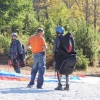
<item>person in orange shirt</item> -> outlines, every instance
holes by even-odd
[[[31,50],[34,57],[33,58],[34,63],[31,71],[31,79],[27,87],[30,88],[34,85],[35,82],[34,81],[37,73],[38,71],[37,85],[37,89],[42,89],[43,84],[44,80],[44,75],[46,67],[46,58],[45,54],[47,47],[46,43],[43,37],[44,31],[42,28],[38,28],[37,31],[36,35],[31,36],[28,41],[26,46],[26,50],[27,49]]]

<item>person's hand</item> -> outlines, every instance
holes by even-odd
[[[26,49],[28,50],[32,50],[32,47],[30,45],[26,45]]]
[[[9,58],[8,63],[8,65],[11,66],[12,64],[12,62]]]
[[[52,55],[55,56],[54,52]]]

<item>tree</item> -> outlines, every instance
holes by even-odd
[[[0,16],[1,20],[0,23],[1,21],[0,26],[3,26],[1,27],[0,27],[2,31],[3,28],[5,31],[6,27],[7,27],[11,28],[12,31],[20,31],[23,26],[23,20],[25,17],[28,10],[28,12],[32,11],[32,2],[28,0],[16,0],[18,1],[14,0],[1,0],[0,3]]]
[[[48,18],[48,14],[47,9],[49,5],[52,0],[33,0],[33,4],[34,10],[35,10],[37,14],[38,20],[38,21],[42,20],[39,18],[43,17],[41,18],[45,17],[47,20]]]
[[[76,41],[77,50],[78,49],[82,49],[83,50],[83,54],[86,55],[87,58],[89,58],[89,60],[92,64],[94,62],[92,61],[97,61],[98,49],[99,35],[95,33],[97,32],[95,31],[94,31],[93,27],[89,25],[87,27],[87,21],[86,23],[84,19],[82,20],[78,20],[77,24],[78,30],[77,30],[75,35]],[[88,27],[88,31],[87,29]]]

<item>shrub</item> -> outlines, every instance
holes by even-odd
[[[89,62],[89,59],[85,57],[87,56],[83,55],[83,50],[81,49],[82,50],[77,50],[78,55],[77,56],[77,60],[76,69],[79,70],[87,70]]]
[[[5,37],[1,35],[0,36],[0,50],[2,50],[4,55],[5,53],[7,55],[8,54],[10,41],[9,37]]]

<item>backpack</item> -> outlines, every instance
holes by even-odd
[[[60,42],[59,47],[65,52],[69,54],[77,53],[75,51],[75,42],[73,37],[71,33],[67,33],[67,34],[63,36],[64,37],[60,39]]]
[[[24,45],[22,44],[23,51],[22,56],[22,60],[20,61],[20,65],[21,67],[25,67],[26,65],[27,54],[27,50],[26,50]]]
[[[60,43],[58,48],[57,59],[56,58],[57,65],[56,66],[60,67],[58,69],[60,73],[65,75],[72,74],[72,73],[74,70],[76,65],[77,59],[76,54],[77,56],[77,54],[75,50],[75,42],[73,37],[71,33],[67,33],[67,34],[63,36],[64,37],[60,39]]]
[[[27,56],[27,50],[26,50],[24,45],[22,43],[23,53],[22,54],[23,60],[26,60]]]

